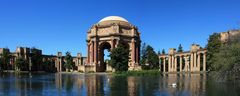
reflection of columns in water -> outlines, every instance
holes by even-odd
[[[86,90],[87,88],[87,93],[89,96],[93,96],[96,95],[96,87],[97,89],[96,84],[96,75],[92,75],[94,76],[85,76],[86,88],[87,86]]]
[[[56,87],[58,90],[58,95],[61,95],[62,87],[62,74],[58,73],[56,74],[55,75],[55,79]]]
[[[167,76],[168,80],[167,78],[167,84],[168,86],[172,84],[177,82],[177,74],[168,74],[168,78]],[[169,89],[167,89],[169,92],[172,96],[176,95],[176,91],[177,91],[175,88],[171,87],[166,87]],[[172,93],[173,94],[171,94],[171,93]]]
[[[127,77],[128,85],[128,95],[131,96],[136,96],[137,94],[137,90],[138,86],[137,86],[136,82],[135,78],[136,79],[135,77]]]

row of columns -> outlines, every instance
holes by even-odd
[[[176,56],[172,55],[160,57],[161,60],[163,60],[163,72],[166,72],[166,60],[168,60],[168,72],[177,72],[177,66],[178,68],[177,64],[179,64],[179,68],[180,70],[178,71],[183,72],[181,71],[189,72],[193,72],[206,71],[206,53],[204,52],[202,56],[201,53],[193,52],[190,54],[190,58],[189,57],[189,55],[178,55],[180,56],[174,55]],[[183,58],[185,62],[185,66],[183,69]],[[200,67],[202,63],[203,68],[204,69],[200,70]],[[177,57],[179,57],[179,62],[177,61]],[[201,62],[201,55],[203,59]],[[190,59],[190,66],[189,65],[189,59]]]

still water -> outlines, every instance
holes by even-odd
[[[177,96],[224,96],[240,96],[240,83],[234,82],[215,82],[209,78],[206,74],[171,74],[163,76],[137,76],[119,77],[115,77],[110,75],[104,74],[65,74],[55,73],[57,74],[41,73],[36,74],[30,73],[23,73],[19,74],[13,73],[0,73],[0,96]],[[171,85],[176,83],[176,87]]]

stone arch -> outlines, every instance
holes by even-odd
[[[104,68],[102,67],[103,63],[103,56],[102,52],[104,48],[105,49],[111,50],[115,48],[120,44],[126,45],[126,48],[130,49],[129,50],[129,70],[136,70],[140,69],[139,63],[140,49],[140,42],[141,42],[140,38],[140,34],[138,31],[137,27],[131,24],[124,19],[123,18],[114,16],[115,17],[109,17],[102,20],[92,26],[87,33],[87,42],[88,52],[86,66],[90,66],[87,68],[92,71],[104,71]]]
[[[106,62],[104,60],[104,55],[105,57],[104,50],[106,50],[110,52],[112,47],[110,43],[108,42],[102,42],[101,44],[100,42],[98,53],[99,56],[98,57],[99,62],[98,63],[96,70],[99,72],[104,72],[106,69]]]

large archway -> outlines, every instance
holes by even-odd
[[[106,71],[107,61],[106,61],[108,56],[106,55],[110,55],[105,53],[110,53],[111,47],[110,43],[106,42],[104,42],[100,44],[99,49],[99,61],[100,61],[96,69],[97,69],[97,72],[105,72]]]
[[[104,61],[104,50],[106,50],[110,51],[115,48],[120,44],[122,44],[126,45],[129,50],[129,62],[128,67],[129,65],[129,70],[136,70],[140,69],[139,65],[140,47],[141,40],[140,39],[140,34],[138,31],[137,27],[131,24],[125,19],[121,17],[117,16],[111,16],[104,18],[101,20],[96,24],[91,27],[87,34],[87,43],[88,51],[87,62],[87,66],[91,66],[94,68],[87,68],[90,69],[95,69],[91,71],[100,72],[102,72],[106,70],[106,65]]]

